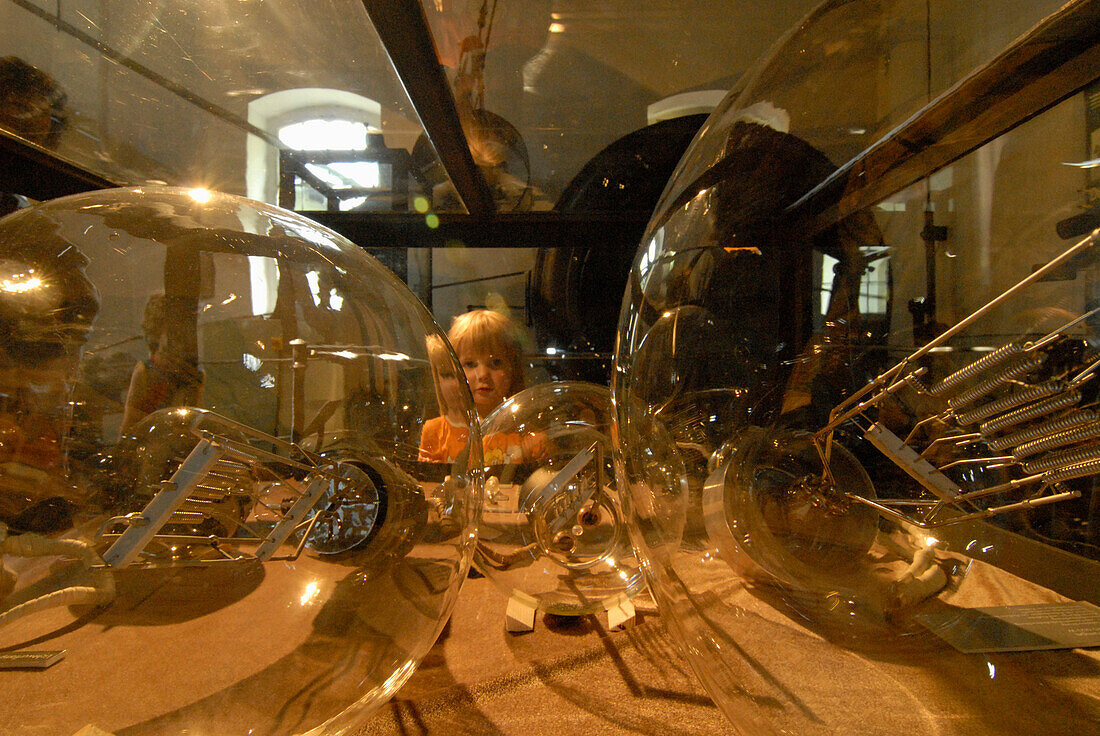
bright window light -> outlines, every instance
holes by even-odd
[[[362,150],[366,148],[368,128],[364,123],[345,120],[312,119],[282,127],[278,133],[280,141],[291,149],[305,151],[330,150]]]

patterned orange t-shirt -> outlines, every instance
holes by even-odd
[[[539,458],[545,454],[545,437],[538,433],[499,432],[486,435],[482,441],[485,465],[489,466],[523,462]],[[422,430],[418,460],[430,462],[453,462],[468,445],[468,429],[464,426],[457,426],[441,416],[426,421]]]

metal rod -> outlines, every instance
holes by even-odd
[[[493,215],[496,208],[490,188],[474,161],[461,123],[450,86],[440,62],[420,0],[363,0],[363,5],[432,144],[466,208],[471,215],[486,217]]]
[[[1099,228],[1026,277],[988,302],[892,367],[888,369],[857,393],[837,405],[832,412],[834,416],[852,404],[854,397],[860,397],[876,385],[880,385],[891,377],[898,374],[910,363],[921,358],[932,350],[966,329],[988,313],[1016,295],[1020,291],[1041,279],[1067,261],[1095,244],[1100,238]],[[846,411],[830,421],[818,434],[831,431],[858,410]]]
[[[1049,344],[1057,339],[1064,331],[1069,329],[1087,318],[1100,312],[1100,306],[1087,312],[1065,324],[1037,341],[1031,342],[1024,348],[1028,351],[1031,351],[1044,348]]]

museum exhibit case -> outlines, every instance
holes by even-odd
[[[42,200],[91,188],[159,182],[237,194],[300,211],[367,248],[406,283],[444,326],[470,305],[506,305],[539,340],[530,360],[556,378],[607,382],[620,297],[635,247],[664,182],[693,132],[679,130],[687,117],[706,117],[691,97],[708,97],[708,111],[751,62],[815,0],[772,0],[765,12],[722,0],[699,0],[687,14],[675,0],[580,2],[572,0],[215,0],[183,6],[123,0],[98,5],[72,0],[49,5],[30,0],[0,2],[0,80],[21,79],[10,98],[0,91],[0,190]]]
[[[421,425],[441,412],[429,362],[429,343],[445,345],[444,336],[420,301],[380,263],[344,238],[294,213],[237,196],[167,187],[137,187],[68,196],[20,210],[0,220],[0,377],[0,571],[0,731],[7,733],[248,734],[347,733],[405,682],[442,630],[471,562],[482,490],[477,420],[467,393],[452,400],[451,415],[474,439],[454,463],[426,463],[417,459]],[[431,356],[460,368],[447,347]]]
[[[897,2],[825,2],[793,29],[708,119],[664,192],[637,253],[624,299],[613,376],[616,459],[631,535],[662,617],[705,686],[739,734],[1087,733],[1100,721],[1100,576],[1100,426],[1096,413],[1100,179],[1100,3],[1082,1],[1045,9],[1005,38],[964,33],[984,9]]]
[[[911,412],[917,435],[881,413],[1023,334],[1028,354],[1067,349],[1049,333],[1085,336],[1092,305],[1078,303],[1040,335],[987,311],[941,342],[930,342],[1075,244],[1094,223],[1094,1],[929,0],[210,0],[202,3],[9,0],[0,4],[0,74],[25,73],[32,95],[5,99],[0,85],[0,204],[17,206],[95,187],[166,185],[206,188],[296,209],[378,256],[430,308],[438,323],[475,306],[502,306],[527,323],[537,345],[526,358],[553,376],[604,380],[629,264],[674,162],[725,91],[729,102],[703,126],[645,239],[628,302],[639,307],[620,361],[618,411],[632,397],[629,469],[644,463],[644,485],[633,479],[630,514],[641,522],[641,565],[648,566],[663,606],[632,632],[601,637],[598,658],[578,633],[590,616],[512,638],[505,654],[535,654],[540,687],[561,694],[595,681],[590,669],[544,678],[546,655],[577,646],[574,663],[605,658],[612,685],[542,711],[528,697],[536,678],[513,676],[494,692],[524,732],[612,731],[639,724],[631,715],[648,707],[650,722],[693,733],[710,726],[678,707],[710,702],[692,688],[667,687],[667,680],[635,678],[629,657],[617,658],[655,628],[673,626],[715,698],[743,730],[934,731],[944,718],[979,733],[1087,732],[1078,716],[1062,714],[1066,693],[1090,691],[1087,651],[961,657],[931,637],[883,638],[883,633],[926,631],[873,613],[868,590],[835,586],[867,633],[844,633],[823,642],[819,567],[862,570],[865,544],[874,556],[893,540],[901,550],[884,567],[915,566],[900,588],[903,614],[943,604],[972,610],[1021,604],[1030,598],[978,595],[980,572],[1036,592],[1036,605],[1096,599],[1087,477],[1060,480],[1033,498],[1034,487],[997,488],[1030,476],[1016,466],[993,467],[980,441],[959,450],[936,441],[956,419],[935,407],[949,395]],[[270,486],[273,472],[300,484],[312,472],[283,466],[259,449],[283,459],[318,452],[307,431],[320,407],[306,407],[297,426],[281,399],[277,417],[244,409],[253,390],[221,382],[229,366],[296,365],[294,348],[257,336],[277,357],[248,348],[222,354],[220,337],[202,341],[199,377],[180,387],[202,400],[154,411],[122,439],[123,392],[152,347],[138,326],[151,289],[139,291],[119,349],[81,348],[80,363],[96,369],[97,354],[127,353],[110,369],[108,382],[72,379],[74,418],[44,422],[65,426],[66,467],[102,479],[104,468],[122,467],[136,479],[131,503],[122,487],[104,485],[104,514],[129,517],[147,506],[206,434],[251,448],[240,468],[223,457],[215,465],[223,493],[210,505],[218,519],[180,514],[195,511],[196,493],[154,540],[129,542],[110,556],[126,577],[172,536],[213,536],[217,546],[188,543],[186,553],[256,555],[244,548],[248,522],[234,522],[252,476]],[[294,565],[297,570],[382,548],[379,529],[362,549],[338,550],[368,536],[359,520],[378,509],[361,477],[404,488],[391,464],[429,487],[453,477],[452,468],[373,462],[373,449],[335,477],[342,502],[334,515],[318,515],[307,545],[296,532],[265,561],[253,563],[269,580]],[[189,665],[159,667],[139,655],[117,668],[131,682],[146,681],[168,711],[220,704],[190,648],[176,659]],[[492,655],[504,648],[469,646],[479,666],[453,667],[457,631],[500,634],[499,608],[452,622],[450,639],[432,648],[430,684],[487,695]],[[905,444],[964,492],[994,490],[962,513],[1050,499],[971,521],[941,524],[951,508],[930,511]],[[431,712],[413,680],[406,701],[375,711],[413,732],[461,712],[485,726],[484,699],[451,700]],[[1058,294],[1079,295],[1086,271],[1064,262],[999,304],[1054,304]],[[289,722],[295,708],[251,696],[271,690],[250,669],[231,700],[239,713],[253,702],[258,733],[262,719]],[[374,426],[376,413],[397,412],[404,428],[436,415],[426,379],[419,404],[372,405],[362,423],[337,412],[320,422]],[[309,367],[301,385],[317,390],[352,359],[317,351],[309,330],[297,349]],[[712,231],[747,237],[760,221],[791,249],[719,250],[708,244]],[[114,418],[104,420],[108,446],[82,427],[88,386],[115,397]],[[296,321],[313,325],[326,297],[325,268],[294,292]],[[854,495],[821,521],[819,500],[833,500],[815,458],[820,430],[832,471]],[[763,501],[791,475],[810,479],[797,490],[815,503],[803,511]],[[96,584],[77,602],[12,619],[3,630],[92,609]],[[726,497],[746,487],[765,510],[746,514],[735,544]],[[277,305],[285,279],[270,284],[283,266],[249,259],[249,278],[267,279],[260,302]],[[106,627],[108,637],[204,629],[203,617],[143,627]],[[346,642],[319,624],[318,635],[288,656],[328,655]],[[218,607],[211,631],[253,635],[236,608]],[[672,647],[633,650],[657,669],[682,671]],[[45,730],[62,710],[34,690],[34,698],[15,699],[15,710],[33,703]],[[417,558],[402,535],[378,566],[407,565]],[[1065,378],[1090,411],[1086,348],[1081,370]],[[546,717],[587,708],[584,729],[563,727]],[[245,307],[219,288],[206,315]],[[201,273],[225,274],[225,253],[199,257]],[[314,702],[322,675],[293,691],[298,706]],[[240,670],[267,651],[281,657],[278,647],[249,643]],[[841,220],[858,232],[843,246],[827,244]],[[859,289],[859,335],[841,292]],[[760,137],[727,147],[735,120]],[[989,694],[1016,687],[1019,702],[989,706]],[[96,284],[93,331],[112,291]],[[720,202],[727,214],[760,202],[760,210],[710,223]],[[41,674],[56,677],[78,660],[74,650]],[[734,574],[718,552],[745,544]],[[360,621],[333,602],[322,621]],[[775,388],[792,399],[774,411],[761,396]],[[758,648],[761,617],[775,625],[769,648]],[[951,452],[981,465],[963,479]],[[62,647],[31,636],[48,663]],[[19,465],[51,472],[48,459],[18,459]],[[853,685],[849,698],[814,673]],[[885,389],[929,363],[927,372],[882,395]],[[728,190],[723,181],[759,182],[760,189]],[[890,524],[921,530],[910,544]],[[792,23],[765,63],[753,64]],[[718,409],[743,396],[752,409]],[[795,544],[820,528],[821,545]],[[293,398],[286,373],[269,372]],[[928,347],[897,375],[890,368]],[[719,286],[734,270],[724,307]],[[788,163],[759,163],[761,150]],[[1042,374],[1010,379],[1037,386]],[[668,533],[668,545],[655,547],[655,534]],[[1054,363],[1070,366],[1078,357],[1062,355]],[[395,350],[422,362],[429,354]],[[800,423],[792,420],[800,404],[807,408]],[[346,345],[371,344],[346,335]]]
[[[509,609],[519,618],[523,609],[567,616],[575,616],[629,608],[629,602],[644,586],[642,571],[631,549],[611,458],[611,397],[608,387],[583,382],[567,381],[541,384],[523,390],[502,404],[481,423],[486,470],[485,493],[474,564],[510,598]]]

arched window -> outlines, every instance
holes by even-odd
[[[248,120],[253,126],[272,133],[289,149],[301,151],[349,151],[366,149],[369,144],[369,134],[381,130],[381,107],[379,103],[359,95],[339,90],[319,88],[301,88],[272,93],[251,101],[248,106]],[[246,191],[250,198],[278,205],[280,176],[280,151],[263,139],[249,134],[246,152]],[[330,186],[376,187],[379,183],[379,168],[376,162],[344,162],[320,166],[306,164],[311,173]],[[275,306],[279,277],[275,259],[250,255],[249,260],[253,315],[270,314]],[[325,209],[324,199],[308,186],[301,186],[296,193],[296,209]],[[341,199],[341,208],[348,209],[362,203],[358,198]]]
[[[381,131],[381,107],[378,102],[346,91],[321,88],[301,88],[272,93],[251,101],[248,106],[248,121],[256,127],[274,133],[289,149],[305,151],[344,150],[363,150],[369,146],[369,133]],[[247,142],[246,177],[247,194],[251,198],[274,204],[278,202],[279,176],[279,151],[264,140],[250,135]],[[334,165],[328,165],[322,175],[311,169],[323,181],[335,183],[346,174],[357,182],[361,178],[370,181],[372,166],[353,167],[342,172]],[[375,184],[362,186],[377,186],[377,164],[373,167]]]

